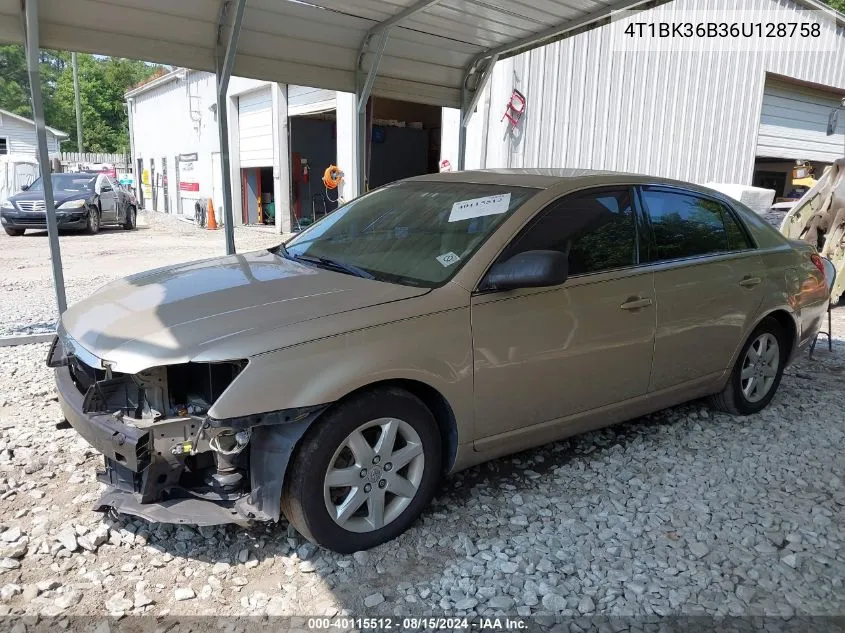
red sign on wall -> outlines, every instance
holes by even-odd
[[[195,192],[199,192],[199,182],[190,182],[181,181],[179,184],[179,191]]]

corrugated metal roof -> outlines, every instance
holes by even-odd
[[[667,0],[444,0],[420,3],[416,0],[248,0],[233,75],[355,93],[359,50],[370,29],[414,5],[425,6],[392,29],[373,91],[378,96],[457,107],[466,71],[478,56],[492,50],[506,55],[512,46],[531,46],[534,38],[541,37],[544,44],[566,27],[589,28],[609,16],[611,10],[653,6]],[[40,31],[42,47],[141,59],[198,70],[214,71],[219,18],[225,0],[40,0]],[[22,42],[19,0],[0,0],[0,41]],[[364,54],[361,67],[368,69],[373,55]]]

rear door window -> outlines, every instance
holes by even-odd
[[[642,189],[643,202],[651,224],[657,253],[652,255],[652,261],[672,260],[731,251],[728,235],[723,218],[723,207],[719,202],[687,192],[646,187]]]

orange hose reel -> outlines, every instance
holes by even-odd
[[[336,189],[343,180],[344,176],[343,172],[335,165],[331,165],[325,170],[322,181],[326,189],[332,190]]]

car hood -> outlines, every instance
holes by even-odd
[[[91,192],[82,192],[75,190],[66,190],[54,189],[53,194],[55,204],[60,204],[67,201],[77,199],[86,199],[92,195]],[[10,197],[9,200],[13,202],[28,201],[44,201],[44,191],[38,191],[36,192],[22,192]]]
[[[108,361],[114,370],[126,373],[136,373],[150,367],[199,360],[226,360],[238,357],[215,358],[215,346],[232,350],[233,336],[251,340],[250,353],[279,349],[291,343],[284,330],[293,324],[425,294],[429,290],[366,279],[322,269],[283,258],[266,250],[162,268],[128,277],[108,284],[86,299],[73,305],[62,315],[59,333],[71,347],[82,348],[98,359]],[[256,351],[254,343],[257,333],[266,349]],[[338,317],[334,333],[343,332],[343,319]]]

